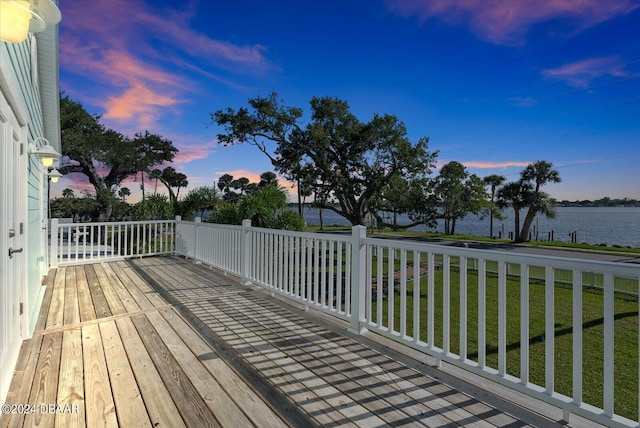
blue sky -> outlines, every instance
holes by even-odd
[[[287,104],[308,110],[312,96],[333,96],[347,101],[358,118],[366,122],[376,113],[392,113],[405,123],[412,141],[427,135],[430,149],[439,151],[439,165],[456,159],[477,175],[501,174],[514,181],[526,164],[541,159],[553,162],[564,182],[547,186],[547,191],[556,199],[596,199],[604,196],[640,198],[640,0],[318,0],[228,1],[122,0],[96,1],[89,8],[85,0],[60,0],[60,86],[73,100],[81,102],[89,112],[101,115],[104,125],[130,136],[145,129],[171,139],[180,151],[172,166],[187,175],[191,188],[210,184],[224,173],[256,179],[259,173],[272,169],[268,159],[252,146],[221,147],[215,139],[219,129],[210,125],[209,114],[219,109],[245,107],[248,99],[275,91]],[[77,177],[64,177],[54,189],[54,195],[66,187],[92,188]],[[137,194],[139,183],[129,182],[124,184]]]

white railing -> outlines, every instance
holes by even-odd
[[[640,279],[640,266],[636,265],[482,250],[367,237],[364,227],[354,227],[351,235],[339,235],[293,232],[254,228],[246,221],[243,226],[225,226],[201,223],[177,222],[177,252],[239,276],[243,282],[256,284],[309,306],[347,320],[351,331],[359,332],[368,329],[435,357],[562,408],[564,418],[577,414],[607,425],[620,426],[637,426],[639,378],[638,306],[637,296]],[[633,395],[633,409],[618,409],[616,404],[623,395]],[[631,329],[632,345],[616,342],[616,338]],[[621,313],[624,305],[635,307],[632,313]]]
[[[229,225],[215,225],[208,223],[202,223],[198,217],[195,222],[183,221],[176,217],[176,254],[190,258],[242,277],[242,263],[243,259],[241,251],[242,245],[242,227]]]
[[[85,223],[60,223],[58,219],[52,219],[50,229],[50,263],[52,267],[86,263],[91,263],[137,257],[167,254],[173,254],[175,239],[175,220],[117,222]]]
[[[84,224],[52,226],[52,235],[60,240],[58,247],[67,249],[64,257],[58,254],[58,263],[92,262],[92,250],[85,250],[75,234],[89,232],[87,242],[101,242],[102,247],[119,248],[117,257],[172,253],[185,256],[238,276],[243,283],[253,283],[308,306],[346,320],[350,330],[359,333],[367,329],[435,357],[439,361],[458,366],[561,408],[565,421],[574,413],[610,426],[638,426],[640,375],[640,330],[637,294],[640,287],[640,265],[532,255],[512,252],[482,250],[367,237],[365,227],[355,226],[350,235],[291,232],[251,227],[249,220],[238,226],[181,221],[178,217],[175,222]],[[146,251],[131,250],[116,243],[133,241]]]

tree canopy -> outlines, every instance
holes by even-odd
[[[364,223],[366,215],[380,207],[380,196],[394,179],[406,177],[426,177],[434,166],[437,153],[428,152],[428,138],[421,138],[416,144],[408,140],[406,126],[393,115],[375,115],[369,122],[362,122],[351,112],[347,102],[332,97],[315,97],[310,101],[311,111],[311,121],[305,126],[301,126],[302,109],[284,106],[275,93],[265,98],[260,97],[248,100],[251,110],[245,108],[220,110],[211,115],[213,122],[224,127],[225,132],[218,135],[218,140],[223,144],[248,143],[254,145],[270,159],[278,172],[291,181],[297,182],[299,191],[312,190],[317,206],[337,212],[355,225]],[[269,143],[275,143],[275,150],[269,150]]]
[[[443,166],[436,180],[434,187],[434,194],[438,203],[441,207],[441,213],[440,217],[444,219],[444,234],[455,234],[455,228],[457,220],[463,218],[470,213],[479,214],[483,208],[487,207],[487,196],[484,187],[484,181],[474,174],[470,175],[464,166],[460,162],[452,161]]]
[[[100,116],[88,113],[81,104],[72,100],[63,94],[60,101],[60,111],[62,146],[63,155],[68,161],[59,169],[62,174],[80,173],[86,176],[96,191],[96,198],[100,207],[99,214],[102,221],[111,218],[116,190],[125,179],[135,175],[139,172],[149,172],[152,167],[167,161],[172,161],[177,151],[172,142],[147,131],[135,134],[135,138],[129,138],[100,124]]]

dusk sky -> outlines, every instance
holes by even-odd
[[[189,188],[212,184],[224,173],[256,179],[260,172],[272,170],[269,160],[252,145],[225,147],[217,143],[218,126],[210,126],[210,113],[220,109],[247,106],[247,99],[276,92],[287,105],[303,108],[307,120],[312,96],[331,96],[346,100],[360,121],[369,121],[375,113],[395,115],[406,124],[411,141],[428,136],[430,150],[439,150],[438,166],[455,159],[481,177],[496,173],[515,181],[526,164],[538,160],[552,161],[564,182],[545,187],[557,200],[596,199],[606,196],[640,199],[640,0],[235,0],[96,0],[60,0],[60,87],[71,99],[82,103],[88,112],[102,115],[102,124],[129,136],[148,130],[172,141],[179,150],[173,166],[188,176]],[[53,188],[56,195],[67,187],[93,189],[65,176]],[[137,194],[139,183],[129,182],[124,184]]]

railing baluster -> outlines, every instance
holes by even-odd
[[[582,375],[583,365],[582,361],[583,351],[583,330],[582,287],[582,272],[575,268],[572,272],[572,283],[573,311],[572,315],[573,319],[573,327],[572,331],[573,335],[573,379],[573,400],[574,404],[578,405],[582,404]]]
[[[460,360],[465,361],[467,358],[467,298],[467,260],[466,256],[460,256],[459,261],[459,282],[460,292],[459,290],[460,298],[459,302],[460,308],[459,310],[460,314],[459,324],[460,334],[459,350]]]
[[[306,276],[306,286],[305,295],[307,302],[312,302],[312,288],[313,284],[312,284],[313,250],[314,240],[308,238],[307,243],[307,264],[306,271],[307,269]]]
[[[520,371],[521,383],[525,385],[529,383],[529,329],[529,266],[523,263],[520,266],[520,309],[521,313],[520,318],[521,323],[520,328],[521,358]]]
[[[443,254],[443,261],[442,265],[443,277],[443,300],[442,304],[443,312],[443,329],[442,331],[443,351],[445,355],[449,353],[450,349],[450,290],[451,286],[450,281],[450,256],[447,254]]]
[[[394,309],[394,303],[395,263],[394,259],[395,255],[395,249],[390,247],[388,249],[388,268],[387,281],[388,285],[387,296],[387,326],[390,333],[394,332],[394,322],[395,318]]]
[[[337,288],[336,286],[337,295],[336,304],[338,313],[343,313],[342,306],[342,294],[343,296],[342,289],[343,283],[342,279],[343,275],[342,261],[343,253],[343,246],[342,242],[338,242],[337,259],[338,272],[337,277]]]
[[[505,376],[506,372],[506,356],[507,318],[507,304],[506,299],[507,277],[506,279],[507,271],[506,262],[502,260],[498,262],[498,372],[500,376]]]
[[[555,318],[554,296],[555,292],[554,276],[554,269],[549,266],[545,266],[545,390],[550,395],[554,390],[555,367],[554,348]]]
[[[486,260],[479,257],[478,262],[478,364],[481,369],[486,368]]]
[[[612,274],[608,272],[604,274],[604,369],[604,383],[603,387],[604,401],[603,411],[606,416],[612,417],[614,412],[614,365],[615,343],[614,315],[615,311],[614,303],[614,278]]]
[[[376,324],[379,328],[383,326],[383,294],[384,290],[383,277],[383,269],[384,249],[379,244],[376,248],[377,269],[376,288],[377,309],[376,320]]]
[[[428,282],[427,297],[428,301],[427,320],[427,336],[428,348],[434,349],[435,315],[435,257],[434,253],[430,251],[428,254]]]
[[[326,257],[327,249],[327,240],[323,238],[322,243],[321,266],[321,272],[320,303],[322,307],[327,307],[326,300],[326,291],[327,283],[326,285],[327,269],[327,255]]]
[[[413,342],[418,343],[420,339],[420,299],[421,277],[420,273],[421,265],[421,253],[415,249],[413,252],[413,273],[414,271],[413,280]]]
[[[407,254],[405,249],[400,249],[400,318],[400,334],[403,339],[406,335],[407,327],[407,272]]]
[[[312,301],[316,304],[320,304],[320,295],[319,297],[320,289],[320,280],[321,258],[321,240],[316,239],[314,243],[314,253],[313,274],[313,292]]]

